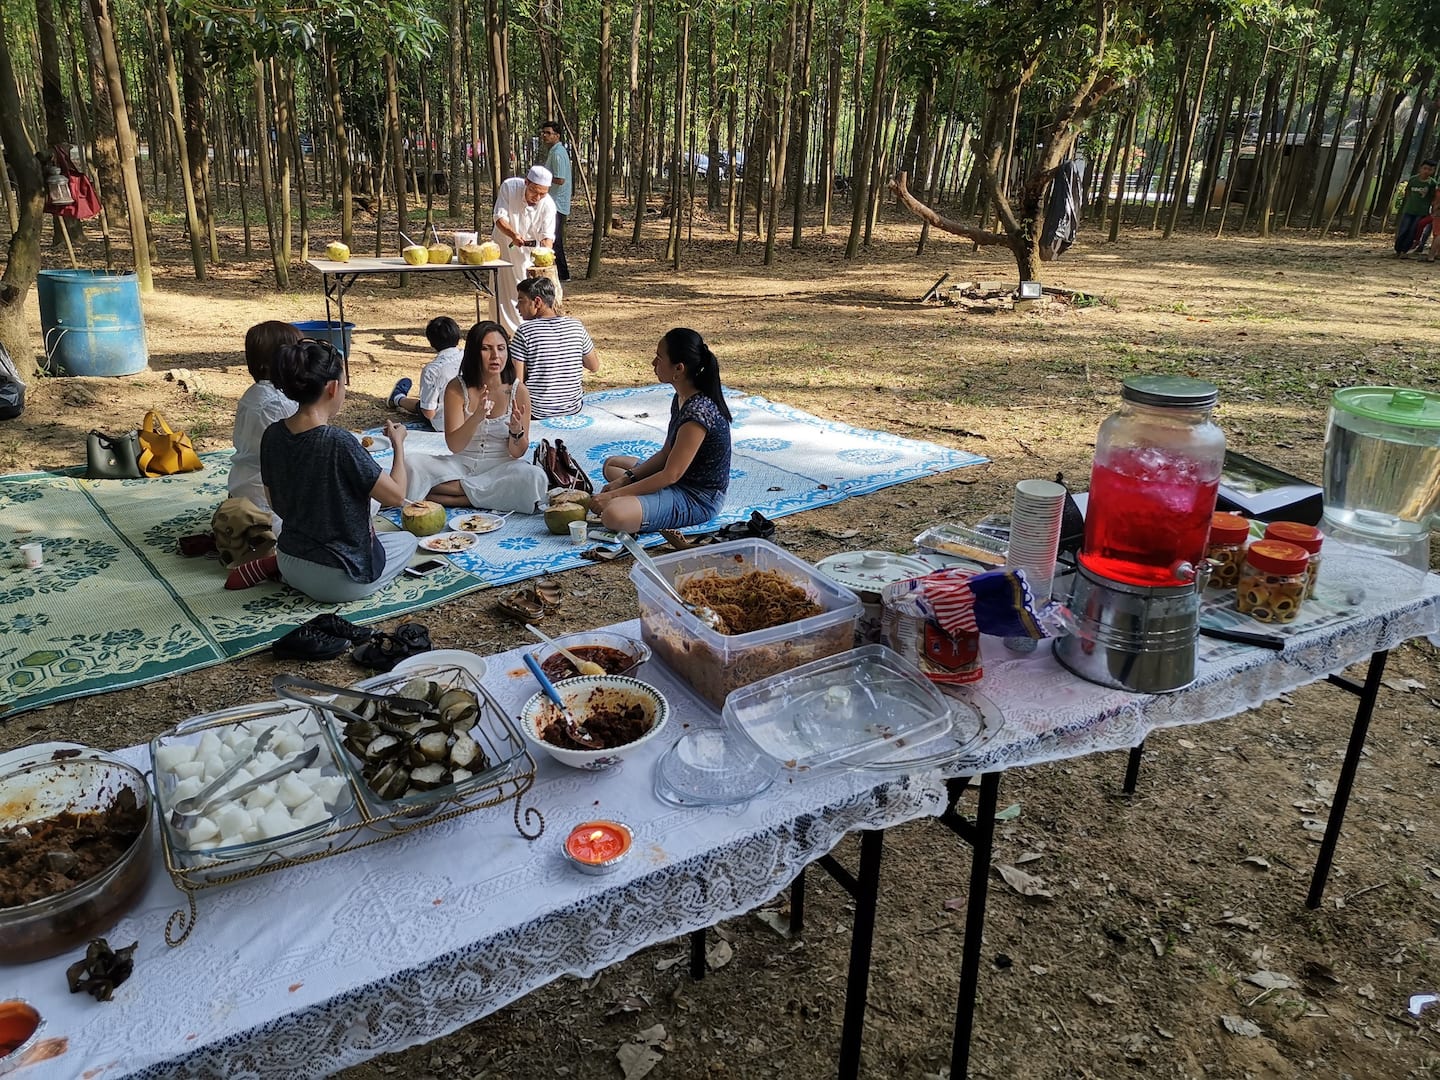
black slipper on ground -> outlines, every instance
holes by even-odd
[[[776,528],[775,523],[762,515],[759,511],[753,511],[748,521],[732,523],[721,528],[718,534],[721,540],[732,540],[748,538],[771,539],[774,535]]]
[[[427,627],[420,623],[408,622],[399,625],[392,634],[376,630],[369,639],[356,646],[351,653],[351,657],[358,665],[380,672],[388,672],[403,660],[433,648]]]
[[[309,661],[334,659],[349,649],[351,643],[347,638],[328,632],[315,624],[314,619],[289,632],[272,644],[272,653],[277,659]]]
[[[311,619],[306,625],[315,626],[327,633],[344,638],[353,643],[357,643],[368,640],[377,632],[373,628],[359,626],[334,613],[325,613]]]

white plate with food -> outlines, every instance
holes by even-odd
[[[476,537],[473,533],[455,532],[449,532],[420,538],[418,546],[430,552],[445,554],[452,554],[467,550],[476,543]]]
[[[448,523],[450,528],[458,533],[481,534],[490,533],[503,528],[507,515],[499,515],[484,512],[461,515],[454,518]]]
[[[376,454],[388,451],[392,449],[391,441],[387,436],[362,433],[356,433],[363,449],[372,454]]]

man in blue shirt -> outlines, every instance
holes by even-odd
[[[557,216],[554,248],[558,278],[562,282],[570,281],[570,277],[564,244],[565,224],[571,210],[572,172],[570,157],[562,141],[562,134],[558,121],[548,120],[540,128],[540,137],[548,149],[546,165],[553,177],[550,194],[556,206]]]

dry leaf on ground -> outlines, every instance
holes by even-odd
[[[1253,1023],[1241,1017],[1232,1015],[1222,1015],[1221,1022],[1225,1029],[1236,1035],[1249,1038],[1254,1038],[1261,1035],[1261,1029]]]
[[[997,863],[995,868],[1005,882],[1014,890],[1024,896],[1039,899],[1050,899],[1055,894],[1045,888],[1044,880],[1037,876],[1029,874],[1009,864]]]

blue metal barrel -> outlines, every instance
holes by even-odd
[[[57,269],[39,271],[37,286],[45,351],[51,372],[75,376],[120,376],[134,374],[147,369],[148,356],[137,274],[104,270]]]
[[[351,337],[356,324],[348,321],[344,322],[321,320],[312,320],[292,323],[306,338],[328,341],[338,349],[347,360],[351,343]]]

